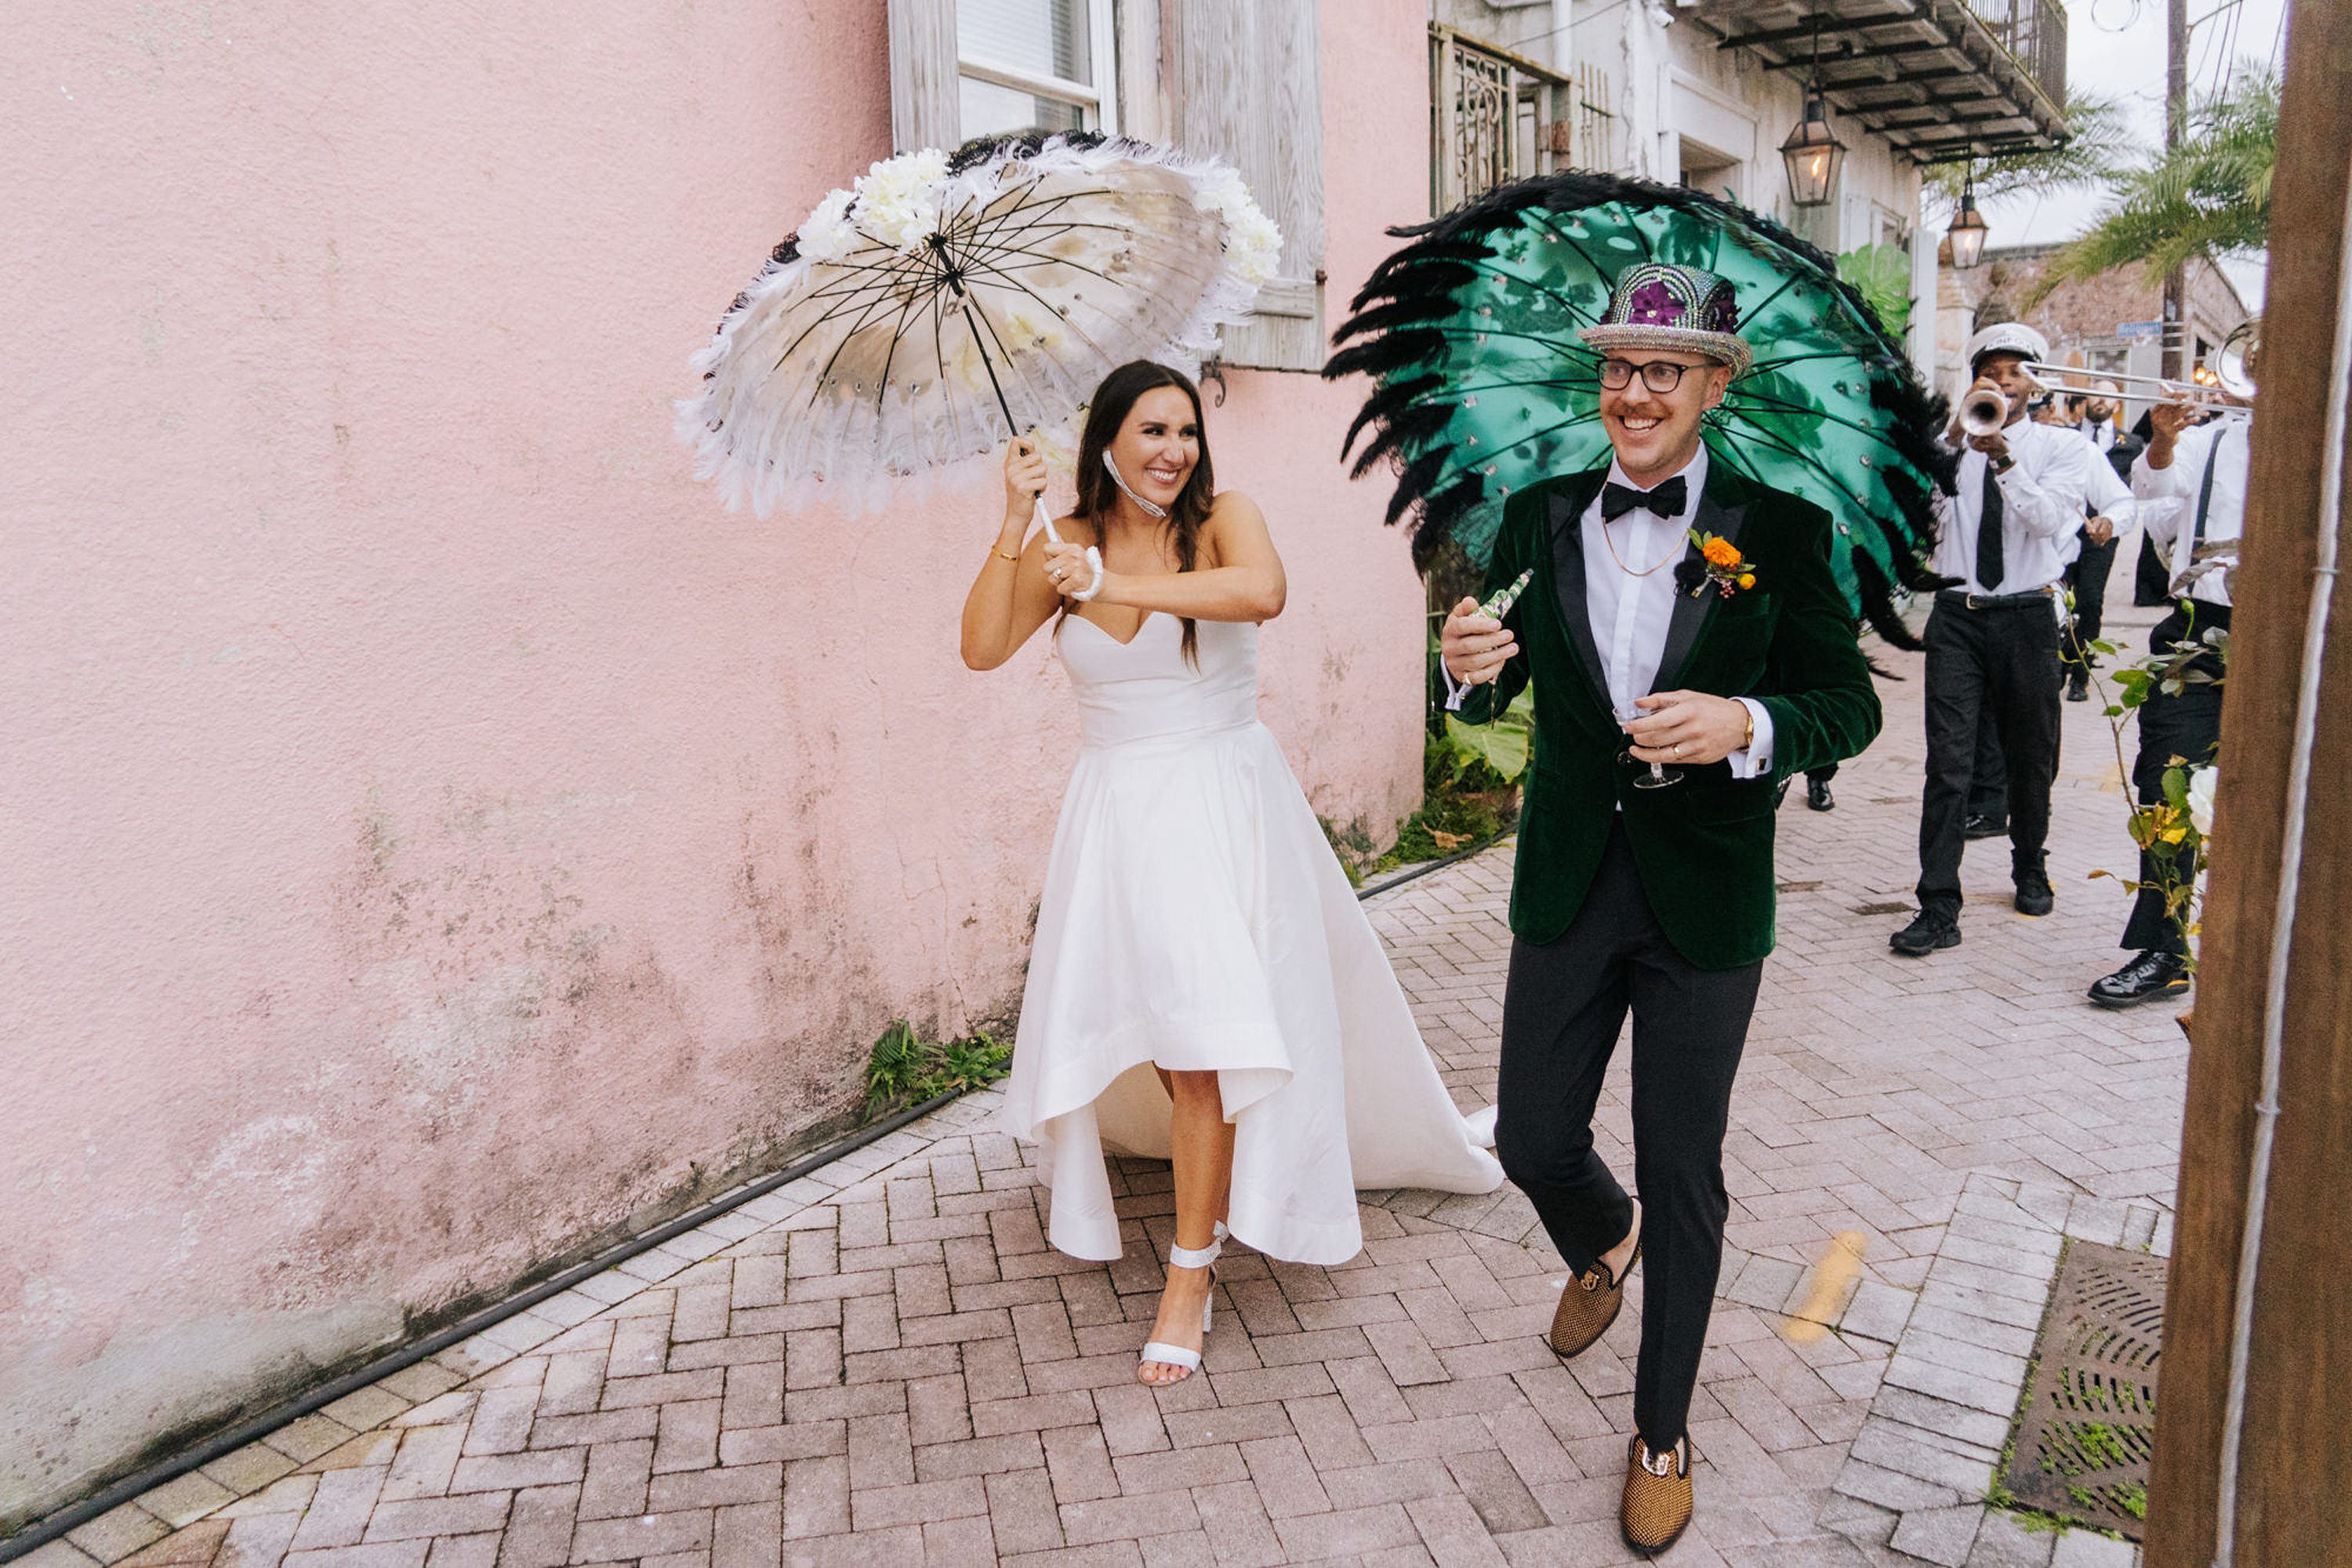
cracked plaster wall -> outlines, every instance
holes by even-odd
[[[11,1129],[0,1163],[0,1526],[60,1505],[163,1441],[257,1405],[588,1240],[613,1236],[784,1145],[848,1103],[869,1041],[896,1015],[950,1031],[1011,1010],[1075,725],[1042,641],[989,679],[957,661],[955,616],[999,505],[985,467],[887,516],[730,516],[691,481],[668,427],[690,350],[798,214],[889,148],[883,1],[417,7],[30,0],[1,59],[16,154],[0,171],[0,251],[16,303],[0,321],[0,1009]],[[1212,425],[1222,475],[1264,502],[1293,572],[1291,607],[1266,639],[1265,710],[1321,812],[1385,830],[1418,795],[1419,590],[1371,487],[1349,487],[1335,459],[1355,391],[1239,373]],[[1426,185],[1421,8],[1379,0],[1325,30],[1332,319]]]

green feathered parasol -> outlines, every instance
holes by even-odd
[[[1423,567],[1448,540],[1485,562],[1509,494],[1556,475],[1583,471],[1607,462],[1610,447],[1599,416],[1598,356],[1575,333],[1602,318],[1617,274],[1637,262],[1662,261],[1702,268],[1732,281],[1753,363],[1708,417],[1705,437],[1713,458],[1757,482],[1821,505],[1835,521],[1834,572],[1851,604],[1890,644],[1916,647],[1895,611],[1895,585],[1925,591],[1943,584],[1924,564],[1934,538],[1931,491],[1948,478],[1950,458],[1937,444],[1948,413],[1831,258],[1770,221],[1722,199],[1639,180],[1579,171],[1512,184],[1429,225],[1392,231],[1413,241],[1387,258],[1358,296],[1324,375],[1370,374],[1375,385],[1345,445],[1371,431],[1354,472],[1392,461],[1400,475],[1388,521],[1415,511],[1413,552]]]

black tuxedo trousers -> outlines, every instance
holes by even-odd
[[[1501,1033],[1496,1152],[1508,1176],[1532,1201],[1552,1243],[1576,1275],[1622,1241],[1632,1225],[1633,1202],[1595,1149],[1591,1123],[1609,1061],[1631,1011],[1634,1178],[1643,1204],[1641,1332],[1633,1413],[1641,1436],[1661,1452],[1684,1436],[1719,1272],[1727,1203],[1720,1163],[1731,1092],[1760,982],[1761,963],[1702,971],[1678,954],[1656,921],[1621,819],[1612,831],[1590,890],[1567,931],[1549,943],[1514,939]]]

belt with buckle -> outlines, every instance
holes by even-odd
[[[1937,602],[1971,610],[2004,609],[2035,606],[2047,608],[2051,602],[2053,589],[2046,587],[2009,595],[1982,595],[1958,589],[1940,590],[1937,595]]]

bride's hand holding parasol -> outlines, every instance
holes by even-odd
[[[1048,483],[1048,468],[1036,439],[1020,436],[1008,444],[1004,463],[1006,505],[1000,544],[1017,553],[1034,520],[1035,509]]]

